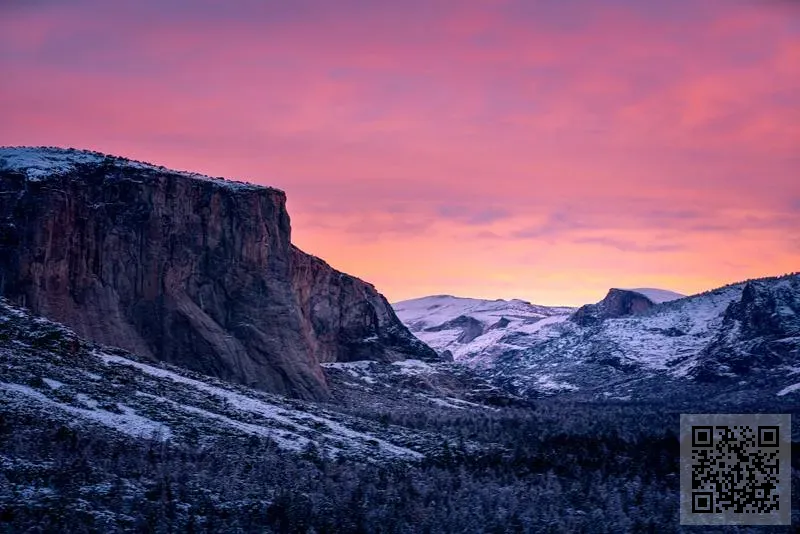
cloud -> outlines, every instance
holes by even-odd
[[[679,243],[640,242],[609,237],[582,237],[572,241],[577,244],[593,244],[611,248],[625,252],[642,252],[646,253],[663,252],[667,252],[683,250],[685,247]]]
[[[483,225],[488,224],[506,219],[512,215],[508,209],[500,207],[486,207],[478,205],[459,204],[461,205],[443,204],[436,207],[436,214],[444,218],[461,222],[468,225]]]
[[[764,274],[796,261],[797,210],[800,133],[800,37],[794,17],[755,1],[662,2],[565,0],[561,2],[413,0],[405,3],[360,0],[232,1],[146,0],[135,2],[6,2],[0,10],[0,101],[13,103],[4,112],[0,143],[83,146],[176,167],[273,185],[287,191],[296,238],[317,248],[334,264],[351,266],[396,289],[412,282],[409,274],[391,265],[413,256],[435,257],[416,275],[421,280],[472,279],[454,267],[478,261],[475,278],[526,276],[530,265],[520,259],[527,250],[544,265],[541,277],[582,268],[590,251],[598,272],[682,272],[698,284],[724,276],[713,265],[733,265],[725,276]],[[598,245],[609,249],[608,257],[597,258]],[[535,280],[527,291],[547,290]],[[624,249],[625,265],[614,263]],[[771,257],[753,252],[768,247]]]

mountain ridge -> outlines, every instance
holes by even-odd
[[[424,328],[418,317],[411,319],[402,306],[398,314],[415,333],[438,351],[450,351],[457,360],[478,370],[482,376],[512,393],[529,397],[553,395],[582,398],[651,398],[655,395],[734,395],[738,391],[749,391],[754,395],[775,395],[774,391],[793,387],[792,373],[800,371],[800,273],[752,279],[659,303],[655,303],[631,290],[612,289],[602,302],[584,306],[570,313],[555,314],[524,324],[508,325],[503,329],[485,329],[481,335],[458,342],[461,330],[449,327],[447,317],[438,325]]]
[[[178,171],[95,152],[69,149],[23,147],[0,149],[0,293],[14,302],[69,326],[90,339],[215,376],[274,392],[321,400],[330,395],[320,362],[362,358],[391,361],[407,358],[438,359],[435,353],[409,333],[374,286],[337,270],[293,246],[285,193],[279,189]]]

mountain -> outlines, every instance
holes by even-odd
[[[701,398],[735,399],[746,396],[765,399],[779,396],[790,402],[800,383],[800,274],[741,282],[684,298],[658,291],[657,303],[641,290],[612,289],[600,303],[584,306],[575,311],[527,319],[495,329],[484,328],[484,333],[471,339],[458,341],[459,326],[472,319],[485,325],[485,317],[453,308],[449,315],[429,309],[430,322],[420,318],[424,305],[411,306],[420,313],[410,314],[405,303],[396,304],[398,314],[416,334],[438,351],[450,350],[458,360],[479,369],[482,376],[510,392],[527,397],[550,395],[580,399],[624,399],[655,400]],[[426,302],[433,303],[440,297],[429,297]],[[491,313],[504,315],[499,309]]]
[[[330,378],[331,402],[319,403],[270,394],[85,340],[69,329],[0,300],[0,523],[6,531],[82,532],[505,532],[510,524],[519,532],[596,532],[595,524],[607,525],[606,532],[665,530],[657,525],[678,525],[678,412],[663,404],[653,407],[616,402],[572,403],[543,399],[533,403],[485,406],[458,396],[458,389],[480,383],[459,379],[458,364],[412,360],[392,362],[330,362],[323,365]]]
[[[0,293],[13,302],[74,329],[80,335],[97,342],[126,349],[152,361],[164,361],[222,379],[308,399],[325,399],[331,394],[320,363],[368,359],[389,362],[412,358],[437,361],[436,354],[407,331],[383,296],[370,284],[338,271],[292,245],[285,193],[273,188],[178,171],[95,152],[55,148],[0,148]]]
[[[484,360],[491,360],[492,356],[517,347],[514,342],[518,335],[535,330],[553,320],[561,320],[574,309],[567,307],[550,307],[537,305],[521,300],[485,300],[444,295],[436,295],[393,303],[396,314],[417,337],[447,357],[452,357],[458,361],[478,362]]]
[[[130,438],[182,442],[202,434],[207,439],[257,436],[270,440],[279,449],[300,453],[311,445],[323,447],[330,455],[413,460],[424,458],[425,436],[407,433],[392,435],[392,431],[307,402],[270,394],[216,379],[169,364],[151,362],[120,349],[102,346],[83,339],[62,325],[34,316],[0,299],[0,360],[5,368],[0,384],[4,413],[22,411],[47,412],[50,419],[75,427],[112,431]]]
[[[626,316],[644,312],[657,304],[672,301],[684,296],[670,291],[650,288],[646,289],[620,289],[612,288],[603,300],[595,304],[590,304],[582,306],[569,318],[573,321],[584,326],[600,322],[606,319]]]
[[[631,291],[643,295],[652,301],[652,302],[657,304],[674,300],[686,297],[687,296],[673,291],[655,288],[634,288],[632,289],[626,289],[626,291]]]

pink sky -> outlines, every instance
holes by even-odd
[[[549,0],[271,1],[151,0],[136,2],[13,0],[0,4],[0,145],[68,145],[278,187],[287,191],[295,243],[338,268],[372,282],[392,301],[430,294],[527,299],[537,303],[575,305],[601,299],[609,287],[663,287],[688,294],[743,279],[800,270],[800,6],[789,0],[607,0]]]

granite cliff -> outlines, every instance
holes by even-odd
[[[339,271],[292,246],[285,193],[276,189],[176,171],[93,152],[51,148],[0,148],[0,293],[13,302],[70,327],[83,337],[211,375],[273,392],[311,399],[325,399],[329,391],[319,363],[363,359],[394,361],[407,358],[436,359],[436,353],[409,333],[373,286]]]
[[[650,309],[655,303],[649,298],[643,294],[630,290],[611,288],[603,300],[595,304],[587,304],[575,311],[570,320],[582,326],[586,326],[599,323],[606,319],[638,314]]]

